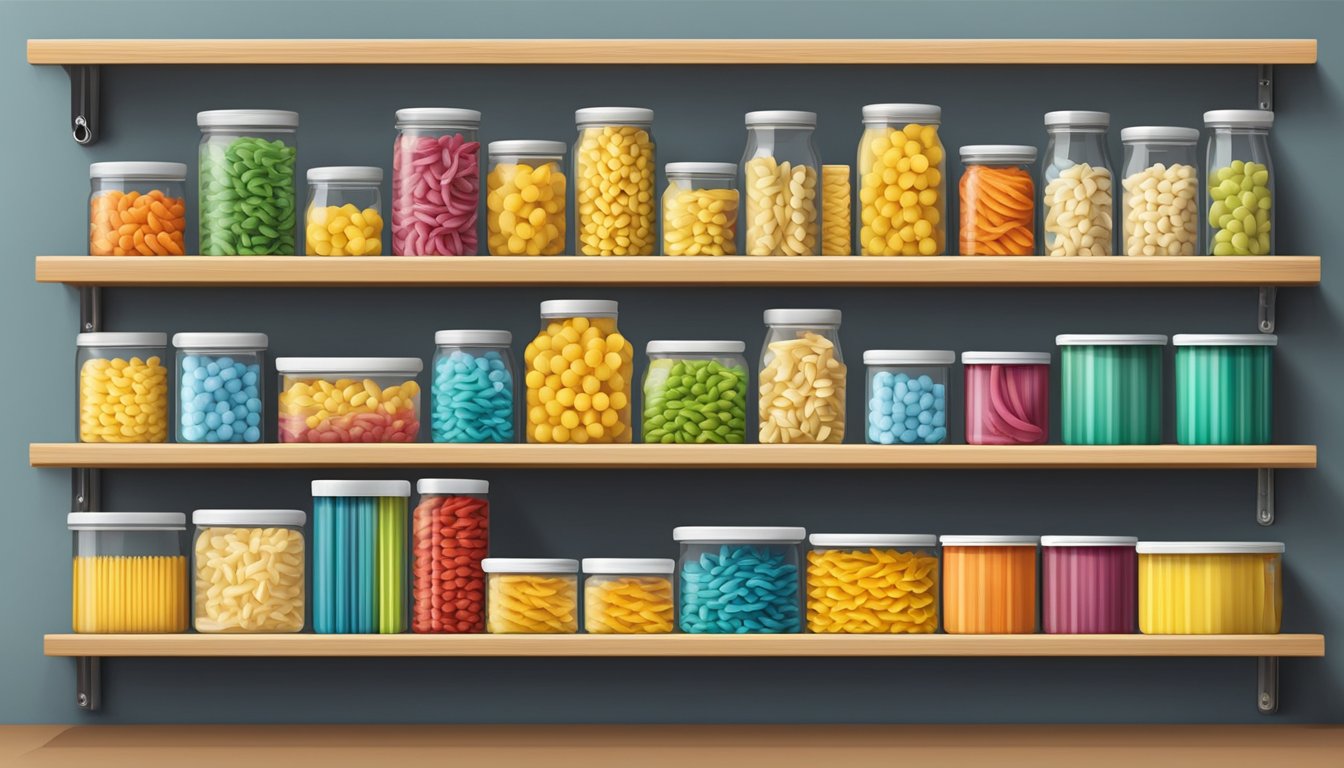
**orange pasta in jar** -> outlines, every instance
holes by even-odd
[[[1034,634],[1036,623],[1037,581],[1037,538],[1020,536],[943,536],[943,626],[948,634]]]
[[[971,145],[961,147],[960,152],[965,169],[959,185],[961,218],[960,225],[960,251],[962,255],[1032,255],[1035,251],[1035,188],[1030,167],[1036,156],[1036,147],[1021,145]]]
[[[91,180],[89,254],[96,256],[179,256],[185,253],[186,207],[184,193],[186,166],[180,163],[146,162],[103,162],[90,165]]]

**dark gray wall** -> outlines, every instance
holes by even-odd
[[[87,717],[73,707],[73,663],[41,656],[40,635],[69,629],[69,472],[27,468],[27,443],[71,439],[76,292],[31,281],[35,253],[83,253],[87,162],[118,159],[181,160],[195,170],[196,110],[231,107],[290,108],[302,113],[299,165],[389,164],[395,107],[455,104],[483,109],[483,138],[571,138],[576,106],[633,103],[656,108],[659,161],[739,159],[744,138],[740,115],[751,108],[806,108],[820,113],[818,143],[826,161],[852,163],[861,104],[880,101],[925,101],[943,104],[945,143],[1044,143],[1040,114],[1058,108],[1107,109],[1118,126],[1153,123],[1197,125],[1205,108],[1254,106],[1254,67],[116,67],[105,72],[104,140],[86,150],[69,140],[67,79],[58,67],[29,67],[22,52],[27,37],[696,36],[1320,37],[1321,65],[1279,68],[1274,147],[1279,182],[1278,241],[1281,252],[1330,254],[1339,239],[1344,5],[1322,2],[981,2],[385,2],[120,2],[7,2],[0,3],[0,84],[8,110],[0,123],[6,255],[0,265],[9,381],[0,476],[8,501],[0,547],[0,722],[174,722],[326,721],[445,722],[1202,722],[1255,721],[1253,659],[941,660],[111,660],[105,667],[105,712]],[[1278,473],[1279,524],[1266,531],[1253,522],[1254,472],[807,472],[463,471],[492,480],[494,553],[517,556],[675,556],[669,529],[681,523],[787,523],[824,531],[1129,534],[1158,539],[1273,539],[1287,541],[1284,631],[1324,631],[1331,656],[1344,652],[1339,447],[1341,276],[1327,265],[1323,287],[1282,291],[1275,399],[1277,440],[1320,444],[1321,469]],[[852,364],[867,347],[1051,349],[1060,332],[1251,332],[1256,318],[1254,290],[1046,290],[753,289],[525,290],[108,290],[106,328],[113,330],[265,330],[275,355],[430,355],[434,329],[503,326],[524,339],[536,329],[536,302],[547,297],[604,296],[622,301],[621,328],[631,338],[743,337],[754,355],[762,339],[761,310],[773,306],[836,306],[845,310],[842,342]],[[424,473],[200,472],[106,472],[105,508],[188,511],[203,506],[309,507],[308,481],[320,476],[416,478]],[[1284,662],[1282,722],[1344,722],[1344,665],[1332,658]],[[848,408],[860,414],[863,393],[852,388]]]

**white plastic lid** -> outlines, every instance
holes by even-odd
[[[1135,126],[1123,128],[1120,133],[1121,139],[1123,143],[1142,142],[1193,144],[1198,142],[1201,133],[1198,129],[1172,126]]]
[[[488,151],[490,155],[507,155],[552,156],[563,157],[567,148],[563,142],[544,140],[501,140],[488,143]]]
[[[1267,129],[1273,126],[1275,112],[1267,110],[1226,109],[1207,111],[1203,116],[1206,127],[1238,127]]]
[[[842,318],[842,312],[838,309],[820,309],[776,308],[764,310],[764,324],[769,325],[803,326],[840,325]]]
[[[477,110],[460,108],[404,108],[396,111],[397,128],[411,126],[466,125],[478,126],[481,119],[481,112]]]
[[[77,334],[76,345],[82,347],[167,347],[167,334],[158,332],[90,332]]]
[[[1177,334],[1172,337],[1173,346],[1277,346],[1278,337],[1274,334]]]
[[[197,112],[198,127],[260,127],[297,128],[299,121],[299,114],[295,111],[255,109],[227,109]]]
[[[185,530],[186,518],[184,513],[166,512],[81,512],[67,514],[67,525],[70,530]]]
[[[1045,127],[1058,126],[1105,128],[1109,126],[1110,114],[1106,112],[1079,110],[1050,111],[1044,115],[1044,123]]]
[[[1137,537],[1121,536],[1085,536],[1052,535],[1042,536],[1040,542],[1043,547],[1100,547],[1123,546],[1134,546],[1138,541]]]
[[[1167,335],[1147,334],[1061,334],[1056,337],[1056,344],[1060,346],[1165,346],[1168,341]]]
[[[575,317],[614,316],[618,314],[618,302],[610,300],[578,299],[562,299],[558,300],[545,300],[540,303],[540,317]]]
[[[874,121],[895,121],[921,123],[939,123],[941,119],[941,107],[936,105],[915,103],[886,103],[884,104],[870,104],[862,107],[862,117],[865,122]]]
[[[316,497],[410,497],[412,487],[408,481],[400,480],[316,480],[312,482],[311,494]]]
[[[418,494],[425,495],[454,494],[462,494],[485,495],[489,490],[489,482],[485,480],[473,479],[441,478],[425,478],[417,481],[416,488]]]
[[[877,349],[863,351],[863,363],[870,365],[949,365],[955,362],[955,352],[950,350],[914,350]]]
[[[938,540],[936,535],[890,534],[811,534],[808,541],[812,546],[829,547],[893,547],[932,548],[937,546]]]
[[[653,340],[646,343],[646,354],[667,354],[671,353],[690,354],[742,354],[745,350],[745,342],[730,340]]]
[[[281,373],[391,373],[411,374],[421,372],[424,363],[418,358],[410,357],[282,357],[275,360],[276,372]]]
[[[672,574],[676,565],[672,559],[658,558],[584,558],[581,562],[583,572],[590,575],[617,574]]]
[[[962,162],[968,164],[988,162],[1015,163],[1031,163],[1035,161],[1037,156],[1037,147],[1030,145],[990,144],[968,145],[960,147],[959,152]]]
[[[575,120],[577,125],[600,124],[624,125],[639,124],[651,124],[654,118],[654,113],[653,109],[634,107],[588,107],[575,110]]]
[[[1208,541],[1164,542],[1143,541],[1136,544],[1136,551],[1141,554],[1279,554],[1286,550],[1283,542],[1212,542]]]
[[[489,345],[500,346],[512,344],[512,335],[510,331],[504,330],[456,329],[454,330],[441,330],[436,332],[434,337],[436,345]]]
[[[232,349],[266,349],[268,345],[268,336],[262,333],[209,332],[179,332],[172,337],[173,346],[180,349],[201,348]]]
[[[1000,535],[944,535],[939,538],[943,546],[1033,546],[1039,543],[1039,538],[1032,536]]]
[[[104,162],[92,163],[89,167],[89,175],[91,179],[106,178],[137,178],[185,181],[187,170],[186,164],[173,162],[126,161],[122,162]]]
[[[197,526],[233,526],[246,527],[301,526],[307,521],[305,512],[298,510],[272,509],[201,509],[193,512],[192,521]]]
[[[307,181],[312,182],[340,182],[376,184],[381,182],[383,178],[383,171],[382,167],[366,166],[327,166],[311,168],[307,171]]]
[[[962,352],[962,364],[986,364],[1031,365],[1049,364],[1051,360],[1051,353],[1033,352],[1027,352],[971,351]]]
[[[782,526],[778,527],[762,526],[678,526],[673,529],[673,541],[712,543],[793,542],[802,542],[806,537],[806,531],[804,527]]]
[[[487,573],[577,573],[579,569],[579,561],[574,559],[552,558],[496,558],[484,558],[481,562],[482,570]]]
[[[737,164],[720,162],[676,162],[665,164],[665,175],[714,175],[735,176],[737,172]]]
[[[794,110],[764,110],[745,113],[745,125],[749,127],[756,126],[786,126],[815,127],[817,122],[817,116],[815,112]]]

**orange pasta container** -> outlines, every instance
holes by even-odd
[[[186,207],[184,194],[186,167],[183,163],[151,162],[101,162],[90,165],[91,182],[89,252],[93,256],[179,256],[185,254]]]
[[[1037,595],[1037,538],[1021,536],[942,536],[943,556],[943,626],[948,634],[1030,634],[1035,632]]]
[[[1031,255],[1035,253],[1035,189],[1031,169],[1036,157],[1036,147],[1023,145],[970,145],[959,148],[965,169],[959,184],[960,210],[960,251],[962,255]]]

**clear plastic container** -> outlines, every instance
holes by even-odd
[[[183,550],[185,515],[181,513],[83,512],[68,514],[66,523],[73,535],[72,630],[77,633],[179,633],[187,630],[189,590],[187,578],[187,559]]]
[[[312,578],[312,617],[314,632],[325,634],[405,633],[408,626],[408,500],[411,491],[409,482],[398,480],[317,480],[312,482],[313,507]]]
[[[938,596],[939,566],[936,536],[888,534],[812,534],[809,538],[811,549],[807,555],[807,630],[812,633],[871,634],[923,634],[936,632],[938,624]]]
[[[759,385],[759,442],[763,444],[788,443],[842,443],[844,435],[846,369],[841,351],[838,334],[842,316],[838,309],[769,309],[763,313],[767,331],[761,354]]]
[[[801,579],[802,545],[807,533],[803,527],[709,526],[674,527],[673,538],[680,546],[678,574],[678,626],[682,632],[697,634],[769,634],[801,632]],[[722,578],[731,569],[731,578]]]
[[[202,633],[292,633],[302,631],[305,621],[305,592],[306,586],[304,526],[307,514],[299,510],[196,510],[192,517],[196,529],[193,549],[194,583],[194,629]]]
[[[750,374],[744,354],[745,342],[730,340],[660,340],[647,342],[648,363],[643,382],[642,440],[646,443],[688,443],[743,444],[746,440],[746,400]]]
[[[196,116],[202,135],[199,154],[200,247],[202,255],[295,255],[297,222],[295,166],[298,113],[289,111],[244,109],[204,111]]]
[[[575,117],[578,133],[573,152],[575,186],[576,252],[588,256],[646,256],[654,254],[657,234],[656,151],[652,135],[653,109],[633,107],[589,107],[576,110]]]
[[[965,378],[965,394],[966,440],[968,444],[989,445],[1045,444],[1049,437],[1050,353],[966,351],[962,356]]]
[[[306,254],[310,256],[383,256],[383,224],[381,194],[383,172],[380,167],[364,166],[328,166],[308,169],[307,176],[309,188],[305,222]]]
[[[1123,634],[1136,632],[1137,598],[1137,558],[1135,550],[1136,538],[1120,536],[1043,536],[1042,541],[1042,631],[1048,634]]]
[[[469,256],[478,254],[477,220],[480,203],[480,182],[481,164],[479,134],[481,114],[478,110],[452,108],[407,108],[396,111],[398,134],[394,144],[391,213],[391,253],[396,256]]]
[[[487,627],[490,634],[572,634],[578,631],[579,604],[577,595],[579,562],[572,559],[486,558],[482,563],[488,587]]]
[[[185,190],[187,167],[184,163],[160,162],[101,162],[91,164],[89,170],[91,189],[89,204],[90,229],[88,254],[95,256],[182,256],[185,252],[184,238],[187,225]]]
[[[628,443],[632,441],[631,416],[633,369],[633,345],[617,330],[618,303],[611,300],[547,300],[540,304],[541,328],[524,353],[527,418],[527,443]]]
[[[262,443],[265,420],[263,383],[268,336],[260,333],[177,333],[171,338],[175,348],[178,387],[176,441],[180,443]]]
[[[1184,445],[1264,445],[1271,443],[1273,398],[1273,353],[1278,337],[1272,334],[1178,334],[1173,337],[1176,354],[1175,358],[1177,442]]]
[[[1127,256],[1194,256],[1199,248],[1199,180],[1197,156],[1198,129],[1163,126],[1141,126],[1121,129],[1121,139],[1124,145],[1123,196],[1121,211],[1123,222],[1123,254]]]
[[[1154,445],[1162,442],[1163,380],[1163,359],[1168,338],[1163,335],[1098,334],[1065,334],[1056,337],[1061,357],[1061,440],[1068,445]]]
[[[820,254],[820,157],[814,141],[816,113],[803,111],[771,110],[746,113],[747,143],[741,163],[743,191],[745,202],[741,229],[743,233],[743,254],[751,256],[814,256]]]
[[[412,613],[411,630],[416,633],[480,633],[485,631],[485,577],[481,564],[489,552],[489,483],[481,479],[420,479],[416,487],[421,499],[412,514]]]
[[[941,121],[941,107],[925,104],[869,104],[862,108],[864,130],[858,146],[857,158],[859,202],[856,225],[860,254],[867,256],[936,256],[945,254],[947,208],[946,193],[945,152],[938,134]]]
[[[486,205],[487,241],[490,255],[557,255],[565,252],[567,179],[564,161],[567,147],[559,141],[510,140],[490,142]]]
[[[947,442],[950,429],[947,389],[950,381],[950,367],[955,361],[955,352],[948,350],[866,350],[862,357],[867,369],[866,412],[866,442],[870,444],[939,444]]]
[[[430,396],[431,439],[437,443],[510,443],[515,441],[515,374],[511,350],[512,334],[504,330],[442,330],[435,333],[436,352],[434,356]]]
[[[167,442],[169,431],[169,376],[164,361],[167,350],[167,334],[154,332],[92,332],[77,334],[77,404],[79,441],[86,443],[159,443]]]
[[[1274,173],[1269,147],[1269,133],[1274,121],[1274,112],[1261,110],[1217,110],[1204,113],[1205,124],[1209,131],[1206,160],[1205,209],[1207,213],[1206,253],[1217,256],[1232,255],[1270,255],[1275,253],[1274,234]]]
[[[1037,570],[1037,537],[1002,535],[980,536],[945,535],[941,537],[943,557],[943,627],[948,634],[1032,634],[1036,629]]]
[[[674,632],[674,603],[672,577],[676,564],[672,559],[650,558],[584,558],[581,569],[587,576],[584,586],[584,628],[588,634],[665,634]]]
[[[964,169],[959,185],[960,215],[960,255],[989,256],[1026,256],[1036,254],[1035,229],[1036,215],[1035,210],[1036,190],[1033,169],[1037,156],[1037,148],[1029,145],[968,145],[960,148],[960,156]]]
[[[1284,544],[1279,542],[1138,542],[1139,631],[1146,634],[1278,634],[1281,629]]]
[[[278,441],[325,443],[356,442],[415,442],[419,431],[420,390],[416,377],[424,367],[420,358],[337,357],[320,358],[276,358],[279,387]]]
[[[1050,256],[1109,256],[1113,254],[1114,174],[1107,143],[1109,113],[1088,111],[1058,111],[1046,113],[1044,121],[1049,138],[1043,160],[1042,232],[1044,254]]]
[[[667,256],[732,256],[738,253],[736,241],[739,200],[737,185],[737,165],[732,163],[683,162],[665,164],[667,185],[662,198],[662,226],[663,254]]]

